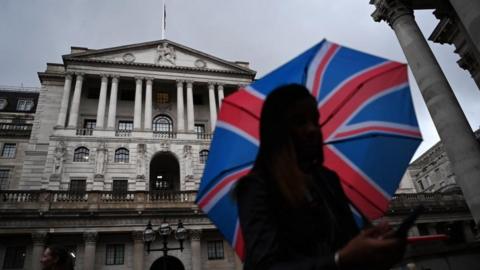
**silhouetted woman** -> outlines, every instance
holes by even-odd
[[[42,266],[42,270],[73,270],[74,268],[72,255],[62,246],[53,245],[48,247],[43,251],[42,257],[40,261]]]
[[[403,255],[405,247],[405,239],[393,238],[390,228],[385,223],[360,232],[354,220],[345,195],[335,172],[323,167],[323,141],[316,101],[306,88],[300,85],[287,85],[274,90],[265,100],[260,119],[260,143],[258,155],[251,173],[241,179],[236,189],[241,227],[244,236],[246,252],[244,266],[245,270],[291,269],[295,270],[338,269],[387,269],[400,260]]]

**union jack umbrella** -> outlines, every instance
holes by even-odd
[[[237,205],[231,191],[238,179],[249,172],[256,157],[259,144],[259,118],[264,99],[273,90],[279,86],[294,83],[305,85],[317,100],[320,113],[320,123],[325,141],[324,149],[325,157],[325,166],[336,171],[340,178],[345,192],[355,206],[352,210],[352,214],[358,217],[357,209],[370,219],[376,219],[383,215],[415,151],[422,140],[412,102],[407,74],[407,65],[371,55],[324,40],[259,80],[229,96],[223,100],[209,154],[196,201],[199,206],[211,219],[243,260],[244,244],[238,217]]]

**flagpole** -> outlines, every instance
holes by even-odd
[[[165,23],[166,17],[166,11],[165,0],[162,0],[162,25],[161,36],[162,40],[165,39],[166,25],[166,21]]]

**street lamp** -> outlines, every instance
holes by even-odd
[[[167,223],[165,218],[158,230],[158,234],[159,234],[163,243],[163,247],[158,249],[151,249],[151,244],[156,238],[156,232],[153,228],[151,222],[149,221],[145,230],[144,231],[144,241],[147,246],[147,252],[149,253],[152,251],[163,251],[163,255],[166,257],[169,250],[178,250],[183,251],[184,247],[183,246],[183,241],[186,239],[188,232],[186,228],[184,228],[183,224],[180,219],[176,229],[174,232],[175,239],[179,241],[180,246],[172,248],[168,247],[168,237],[171,235],[172,231],[171,225]]]

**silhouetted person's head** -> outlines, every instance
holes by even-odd
[[[323,152],[322,148],[323,142],[322,134],[318,123],[319,117],[316,100],[303,85],[292,84],[279,87],[273,91],[267,96],[262,109],[260,123],[260,145],[255,167],[267,172],[277,183],[281,191],[288,201],[294,201],[301,200],[305,187],[300,175],[310,173],[315,167],[323,165]]]
[[[73,270],[73,262],[71,254],[62,246],[53,245],[47,247],[44,251],[41,258],[40,262],[42,266],[42,270]]]

